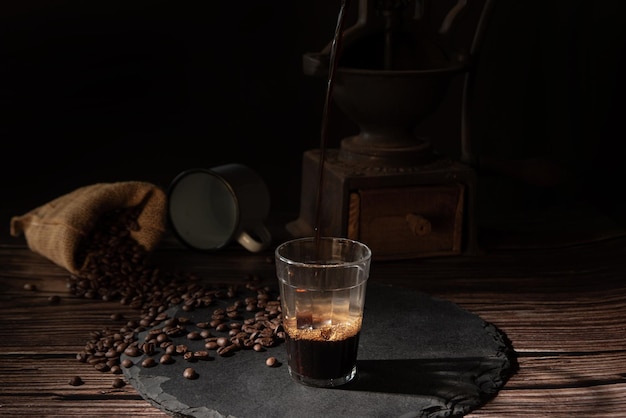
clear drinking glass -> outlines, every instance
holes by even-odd
[[[285,331],[289,373],[297,381],[308,386],[329,387],[342,385],[352,380],[357,374],[356,360],[363,316],[366,288],[370,268],[371,250],[362,242],[338,237],[308,237],[291,240],[278,246],[275,252],[277,276],[279,280],[283,321]]]

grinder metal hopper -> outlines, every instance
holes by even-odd
[[[300,217],[286,226],[293,236],[312,236],[318,227],[321,235],[345,236],[368,243],[377,258],[398,259],[469,253],[476,251],[474,217],[476,177],[471,164],[473,159],[468,134],[467,108],[472,82],[472,61],[490,6],[489,0],[468,5],[466,1],[450,2],[431,2],[415,0],[380,1],[359,0],[356,23],[342,33],[342,50],[335,73],[333,99],[344,114],[358,125],[359,133],[342,139],[340,149],[325,149],[324,156],[321,208],[318,216],[315,192],[318,188],[321,150],[308,150],[303,157]],[[454,78],[465,76],[463,108],[454,117],[462,118],[461,159],[454,159],[440,155],[432,139],[417,136],[416,129],[440,104]],[[305,75],[328,76],[331,43],[320,52],[305,54],[302,61]],[[457,46],[451,33],[464,18],[475,21],[469,46]]]

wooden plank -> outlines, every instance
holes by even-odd
[[[626,239],[614,239],[582,245],[540,250],[491,251],[475,256],[372,263],[371,281],[410,288],[449,300],[493,323],[506,333],[519,355],[520,368],[493,400],[468,416],[473,417],[571,416],[602,417],[622,416],[626,406],[626,276]],[[67,287],[68,272],[23,247],[5,246],[0,248],[0,372],[4,387],[0,395],[0,413],[7,416],[32,415],[58,417],[78,416],[87,417],[160,417],[167,416],[141,398],[131,386],[112,389],[113,373],[101,372],[75,359],[92,331],[121,326],[110,318],[112,313],[122,311],[127,319],[139,317],[137,312],[116,302],[83,299],[69,294]],[[158,260],[164,267],[195,271],[205,282],[243,284],[254,274],[270,285],[276,281],[270,252],[255,254],[229,248],[215,254],[198,254],[174,247],[165,247],[158,252]],[[77,373],[87,382],[82,386],[69,386],[69,379]],[[62,296],[59,304],[51,304],[48,298],[53,295]],[[25,283],[35,284],[37,291],[24,290]]]
[[[505,387],[497,396],[483,407],[467,415],[468,418],[484,418],[491,417],[495,418],[510,417],[557,418],[583,417],[590,418],[622,418],[624,414],[624,405],[626,405],[626,384],[611,384],[603,386],[591,386],[576,388],[534,388],[519,390],[510,390]]]

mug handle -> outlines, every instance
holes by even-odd
[[[237,240],[243,247],[252,252],[258,252],[266,248],[271,244],[272,238],[270,232],[265,225],[260,224],[253,228],[254,236],[246,231],[242,231]]]

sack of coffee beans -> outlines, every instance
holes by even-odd
[[[78,255],[81,247],[98,224],[100,218],[105,214],[118,209],[136,209],[137,217],[133,227],[127,226],[131,237],[148,251],[154,249],[165,232],[166,196],[165,192],[154,184],[138,181],[126,181],[110,183],[99,183],[79,188],[55,199],[20,216],[16,216],[11,219],[10,232],[12,236],[17,237],[24,234],[28,245],[31,250],[47,258],[76,275],[87,261]]]

